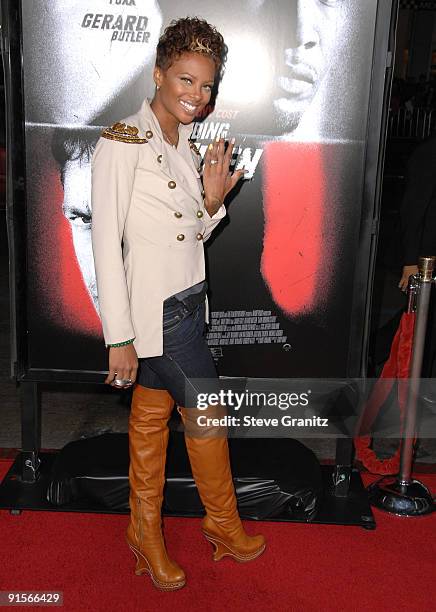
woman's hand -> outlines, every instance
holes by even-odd
[[[407,291],[408,283],[410,275],[413,275],[418,274],[418,266],[416,265],[409,265],[403,267],[402,276],[399,283],[398,287],[404,292],[406,292]]]
[[[218,211],[227,195],[234,187],[244,173],[246,169],[237,170],[230,174],[230,165],[235,141],[234,137],[230,142],[225,152],[225,142],[222,137],[209,145],[204,159],[203,180],[203,185],[205,193],[205,207],[208,213],[211,217]]]
[[[109,347],[109,373],[105,381],[105,383],[117,388],[129,388],[135,382],[138,368],[138,360],[136,351],[132,342],[131,344],[118,347]],[[113,383],[115,378],[126,380],[130,379],[132,384],[121,387]]]

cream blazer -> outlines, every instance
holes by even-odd
[[[144,101],[140,111],[104,131],[96,146],[92,161],[92,242],[97,282],[99,308],[106,345],[121,342],[135,337],[134,346],[139,358],[163,355],[162,305],[166,298],[205,279],[204,241],[209,237],[213,229],[226,214],[224,206],[211,218],[204,207],[201,178],[198,171],[200,160],[195,148],[191,148],[189,137],[193,127],[180,125],[177,150],[165,142],[158,122],[147,101]]]

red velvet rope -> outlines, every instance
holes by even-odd
[[[384,366],[381,374],[373,390],[365,409],[360,428],[360,432],[369,432],[382,406],[386,400],[392,388],[395,378],[398,382],[397,389],[400,412],[400,431],[403,431],[407,393],[407,385],[400,379],[407,379],[409,375],[415,318],[415,313],[403,313],[400,324],[393,341],[389,357]],[[392,457],[384,460],[378,459],[375,453],[370,447],[372,440],[371,435],[361,435],[354,438],[354,443],[357,457],[368,471],[374,474],[389,475],[398,473],[400,461],[400,446]],[[389,385],[383,379],[392,379]]]

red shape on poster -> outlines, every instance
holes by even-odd
[[[275,301],[286,313],[297,315],[312,311],[317,305],[320,296],[319,282],[321,259],[324,265],[329,255],[329,246],[323,234],[325,219],[325,185],[322,158],[321,143],[272,142],[266,145],[264,157],[264,208],[265,224],[263,252],[261,264],[261,271]]]

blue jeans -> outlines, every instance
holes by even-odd
[[[173,298],[169,298],[163,304],[163,355],[158,357],[140,358],[137,381],[141,386],[157,389],[166,389],[180,407],[192,407],[186,405],[186,391],[191,398],[197,392],[188,379],[203,378],[219,380],[211,353],[206,341],[205,330],[205,302],[191,308]]]

